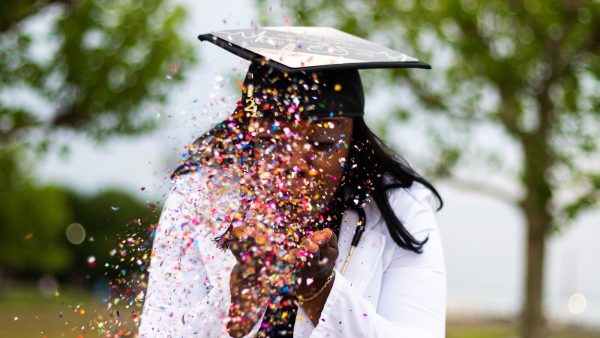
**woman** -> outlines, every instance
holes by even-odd
[[[164,207],[154,240],[149,282],[140,329],[140,337],[294,336],[300,337],[443,337],[445,332],[446,281],[442,248],[430,201],[435,197],[442,202],[435,188],[389,150],[368,128],[363,120],[364,98],[360,78],[356,69],[290,73],[278,71],[265,62],[252,62],[243,86],[242,99],[233,115],[193,143],[188,159],[173,175],[174,185]]]

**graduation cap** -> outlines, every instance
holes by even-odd
[[[203,34],[198,37],[201,41],[209,41],[234,54],[251,61],[259,59],[266,59],[271,66],[285,72],[308,70],[340,69],[397,68],[421,68],[430,69],[431,66],[405,54],[330,27],[289,27],[268,27],[219,31]]]
[[[250,92],[243,91],[241,101],[249,104],[256,111],[254,94],[256,90],[276,87],[280,93],[291,87],[298,89],[295,96],[305,98],[303,105],[309,115],[319,117],[344,116],[352,117],[364,115],[364,95],[358,69],[383,68],[419,68],[430,69],[431,66],[405,54],[330,27],[264,27],[257,28],[219,31],[200,35],[199,40],[208,41],[234,54],[251,61],[244,83],[245,87],[251,86]],[[311,73],[319,73],[317,93],[313,93],[314,87]],[[271,107],[279,105],[282,111],[279,99],[265,100],[266,106]]]

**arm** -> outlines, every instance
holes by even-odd
[[[200,174],[188,174],[177,179],[165,203],[153,242],[153,253],[149,270],[149,279],[139,333],[139,337],[229,337],[226,330],[226,321],[231,301],[229,290],[229,275],[236,260],[228,252],[223,252],[216,248],[211,240],[218,229],[218,225],[225,217],[231,201],[224,194],[218,203],[212,198],[216,193],[214,188],[209,196],[205,178]],[[253,334],[259,329],[257,325],[248,336]],[[210,225],[217,227],[214,231],[210,231]]]
[[[379,301],[377,308],[355,290],[347,279],[338,273],[323,309],[319,322],[310,337],[324,337],[341,336],[433,338],[444,337],[445,330],[446,281],[442,246],[432,208],[425,201],[427,195],[422,192],[418,194],[408,202],[403,196],[401,201],[398,192],[393,192],[390,201],[391,205],[407,212],[403,215],[398,214],[404,225],[417,239],[421,240],[429,235],[429,240],[424,246],[423,254],[415,254],[396,246],[392,259],[383,276]],[[392,240],[388,236],[387,241]]]

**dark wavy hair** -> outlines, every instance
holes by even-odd
[[[392,150],[368,128],[362,116],[353,118],[353,129],[348,158],[346,162],[342,179],[323,215],[321,223],[315,226],[319,228],[329,227],[339,236],[343,212],[349,209],[354,210],[359,214],[359,231],[363,231],[366,224],[366,217],[363,207],[372,199],[376,204],[385,222],[391,237],[398,246],[419,254],[429,238],[419,241],[412,236],[395,213],[387,198],[386,191],[395,188],[410,188],[415,181],[430,189],[438,201],[438,211],[443,207],[443,200],[433,185],[415,171],[408,162]],[[241,158],[238,152],[253,148],[253,141],[239,137],[246,121],[245,115],[238,106],[238,111],[195,140],[187,158],[172,174],[172,178],[201,169],[202,165],[228,165]],[[226,156],[214,156],[216,152]]]
[[[438,202],[438,211],[443,207],[443,200],[435,187],[413,169],[406,160],[392,150],[374,133],[369,128],[362,116],[353,118],[353,127],[352,140],[343,180],[337,190],[329,209],[326,211],[332,220],[330,227],[338,233],[341,222],[341,214],[348,209],[355,210],[359,216],[359,226],[364,229],[366,218],[363,208],[370,198],[375,202],[385,222],[391,237],[398,246],[416,253],[421,253],[423,246],[429,238],[419,241],[412,236],[394,212],[386,194],[387,190],[398,188],[410,188],[414,182],[419,182],[429,189],[434,195]]]

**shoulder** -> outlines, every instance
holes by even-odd
[[[237,199],[240,189],[240,182],[238,177],[229,170],[218,167],[205,167],[207,166],[188,172],[182,175],[178,175],[172,178],[170,186],[170,195],[182,195],[191,200],[200,199],[215,199],[220,200],[224,198]]]
[[[431,190],[422,184],[415,181],[409,188],[393,188],[386,191],[391,209],[398,218],[409,233],[414,236],[420,233],[432,231],[437,231],[437,223],[435,217],[436,199]]]
[[[419,182],[415,182],[408,188],[395,188],[388,191],[389,201],[393,211],[398,218],[402,223],[403,227],[418,241],[427,240],[423,248],[423,252],[419,254],[403,249],[394,242],[386,226],[385,233],[386,243],[390,249],[391,254],[390,263],[397,267],[401,266],[426,267],[434,271],[441,272],[445,271],[444,256],[440,233],[435,214],[436,206],[436,200],[435,196],[431,190]]]
[[[393,188],[386,191],[388,199],[392,208],[409,211],[416,211],[420,209],[435,209],[435,197],[431,190],[420,182],[414,181],[410,187],[406,188]]]
[[[213,230],[220,234],[233,213],[239,209],[239,195],[240,191],[239,182],[236,177],[226,174],[221,168],[203,168],[202,170],[192,171],[175,177],[171,180],[169,192],[165,200],[161,217],[165,219],[179,219],[194,225],[202,225],[201,228]]]
[[[238,186],[239,182],[236,176],[233,175],[223,168],[204,166],[196,170],[187,172],[181,175],[177,175],[171,179],[170,186],[171,193],[192,196],[207,192],[218,195],[233,190]]]

